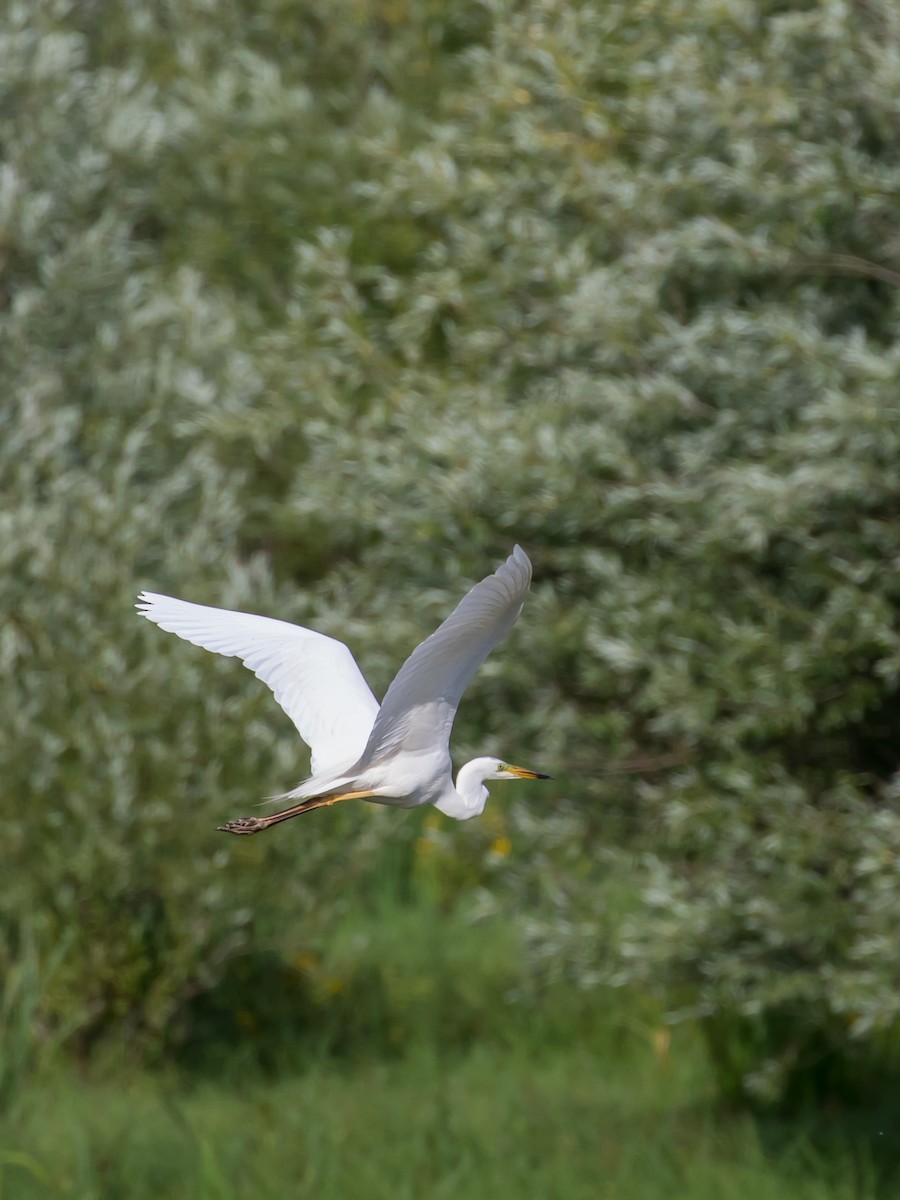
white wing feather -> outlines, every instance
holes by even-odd
[[[355,762],[365,747],[380,708],[349,649],[342,642],[299,626],[271,618],[196,604],[143,591],[136,606],[141,614],[165,630],[209,651],[241,659],[270,689],[312,751],[312,775],[344,768]]]
[[[470,680],[493,648],[509,633],[521,611],[532,577],[531,562],[519,545],[497,571],[473,587],[439,628],[413,651],[391,683],[374,724],[362,760],[367,766],[400,751],[432,751],[439,746],[446,750],[457,707]]]

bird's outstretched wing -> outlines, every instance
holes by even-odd
[[[374,724],[362,761],[370,765],[400,750],[413,751],[447,747],[456,710],[468,683],[492,649],[509,633],[521,611],[532,577],[531,561],[519,545],[497,571],[473,587],[439,628],[413,651],[391,683]]]
[[[315,775],[352,764],[363,751],[380,708],[349,649],[342,642],[293,624],[261,616],[204,606],[149,592],[142,592],[136,606],[141,614],[164,629],[196,645],[225,656],[240,658],[271,690],[312,751],[312,771]]]

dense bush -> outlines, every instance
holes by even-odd
[[[438,876],[447,900],[496,875],[496,838],[513,834],[507,877],[523,894],[538,961],[582,978],[660,988],[675,1012],[703,1019],[727,1089],[767,1097],[844,1087],[897,1027],[897,818],[898,374],[898,17],[894,4],[584,4],[364,3],[285,5],[206,5],[12,4],[3,29],[2,310],[3,661],[13,693],[1,747],[3,826],[12,868],[0,904],[0,961],[14,959],[21,934],[66,949],[43,989],[42,1021],[78,1027],[81,1048],[122,1025],[158,1045],[163,1028],[259,939],[293,953],[375,885],[380,863],[407,879],[413,873],[418,817],[347,811],[248,846],[214,839],[214,824],[304,773],[291,728],[249,678],[136,622],[129,605],[141,586],[297,619],[349,639],[377,689],[459,592],[522,540],[537,564],[534,595],[512,640],[484,669],[459,718],[456,753],[494,748],[561,775],[562,799],[495,803],[485,827],[442,832],[461,868]]]

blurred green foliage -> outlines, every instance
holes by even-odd
[[[124,1090],[119,1080],[85,1082],[68,1074],[34,1090],[30,1107],[15,1127],[19,1150],[0,1154],[0,1183],[15,1200],[128,1196],[132,1200],[280,1200],[286,1195],[336,1200],[359,1194],[378,1200],[437,1192],[466,1200],[542,1200],[547,1196],[594,1200],[600,1171],[606,1194],[653,1200],[672,1194],[699,1200],[784,1200],[881,1200],[872,1169],[860,1170],[846,1154],[825,1156],[806,1140],[796,1139],[777,1163],[746,1116],[722,1131],[698,1108],[672,1109],[692,1078],[689,1044],[667,1072],[660,1072],[649,1051],[626,1067],[608,1056],[602,1070],[574,1045],[553,1056],[500,1053],[484,1044],[466,1058],[450,1064],[421,1048],[401,1061],[365,1061],[344,1073],[316,1061],[301,1075],[275,1080],[202,1081],[187,1091],[167,1075],[134,1078]],[[10,1126],[0,1115],[0,1148]]]
[[[0,746],[4,884],[0,898],[0,967],[15,1018],[38,1041],[56,1034],[81,1056],[124,1033],[136,1057],[165,1055],[244,964],[302,998],[307,986],[289,964],[319,949],[347,912],[384,892],[523,917],[538,974],[657,991],[673,1016],[702,1022],[724,1094],[771,1102],[858,1100],[898,1071],[900,820],[898,813],[900,523],[898,371],[900,12],[891,0],[805,4],[656,0],[600,4],[342,0],[331,6],[264,0],[136,6],[107,0],[11,2],[0,19],[0,392],[0,657],[10,696]],[[134,619],[130,604],[141,586],[299,621],[348,640],[377,691],[468,584],[501,559],[519,539],[536,561],[535,590],[516,633],[479,675],[456,725],[455,754],[496,751],[561,776],[556,794],[494,800],[481,826],[452,828],[380,810],[339,811],[253,843],[215,838],[214,825],[305,773],[294,732],[251,679]],[[33,999],[22,1001],[22,946],[33,958]],[[35,1057],[9,1058],[11,1079]]]

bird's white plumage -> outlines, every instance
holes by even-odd
[[[363,752],[379,708],[377,702],[347,646],[340,641],[293,624],[276,619],[197,604],[145,591],[139,596],[138,611],[161,628],[210,651],[241,659],[270,689],[311,750],[313,776],[351,766]]]
[[[279,620],[195,604],[144,591],[137,606],[141,614],[164,629],[206,649],[241,659],[271,690],[313,752],[313,776],[282,796],[304,802],[265,819],[243,818],[223,827],[233,832],[253,832],[303,811],[353,795],[405,808],[430,802],[459,820],[480,814],[488,794],[483,781],[498,778],[545,778],[532,771],[511,767],[494,758],[477,758],[460,769],[455,788],[450,772],[449,737],[458,704],[471,678],[492,649],[510,632],[521,610],[532,577],[531,562],[518,544],[497,571],[473,587],[439,628],[412,652],[391,684],[380,709],[349,650],[340,641]]]

